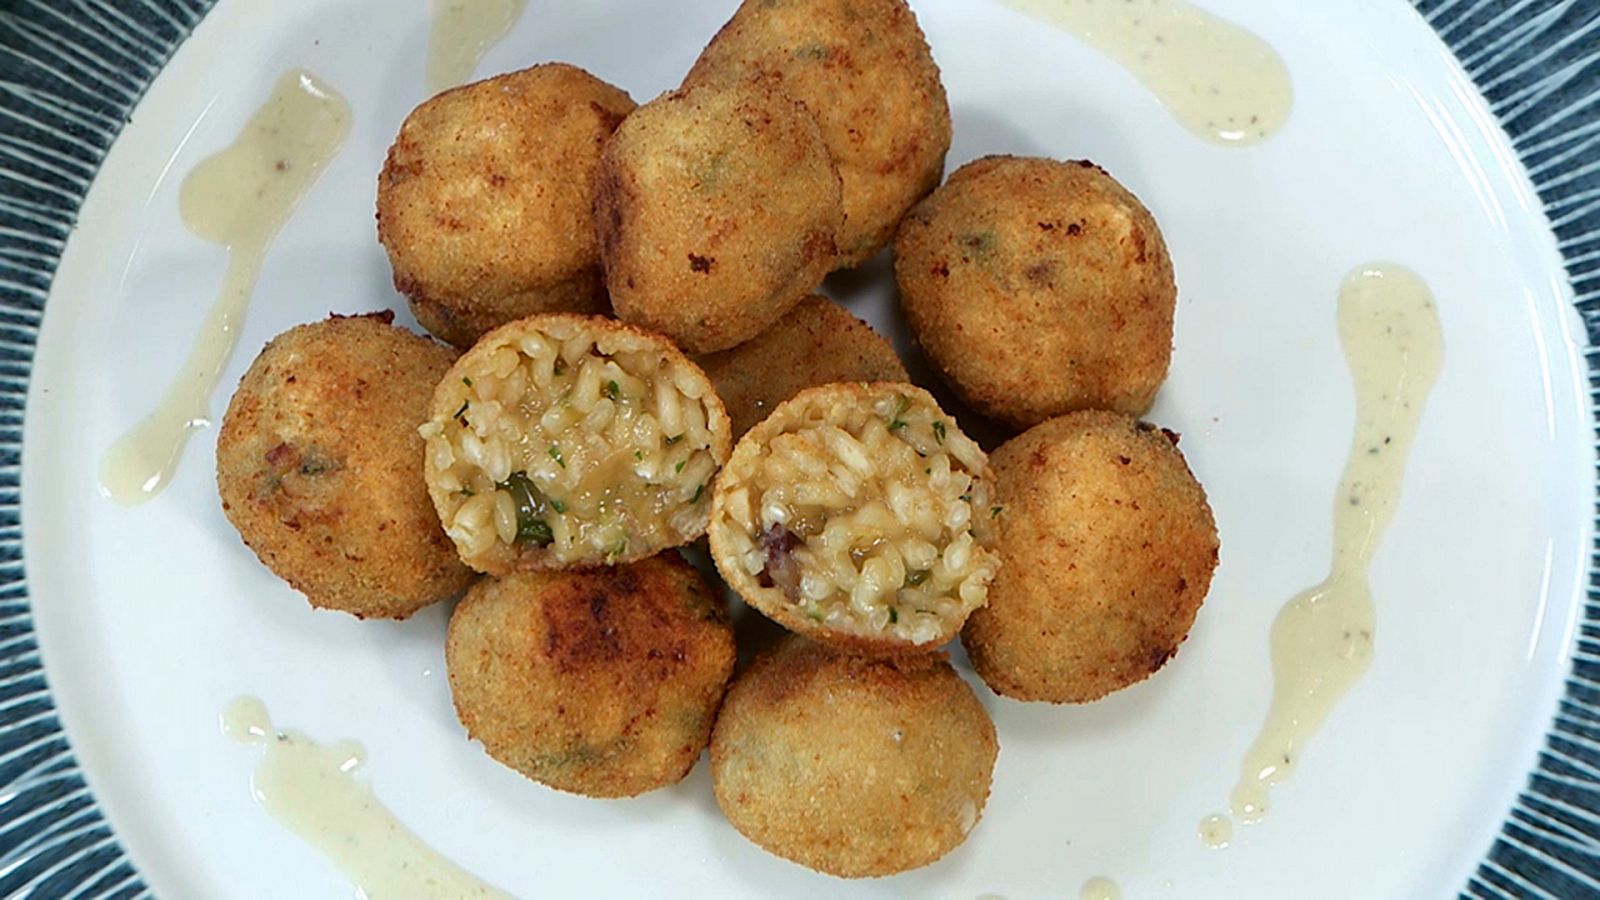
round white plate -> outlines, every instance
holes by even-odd
[[[1060,708],[1003,701],[977,685],[998,726],[1002,748],[990,805],[967,843],[935,866],[887,880],[841,883],[769,856],[744,840],[717,813],[703,762],[682,785],[629,801],[591,801],[551,792],[490,761],[455,722],[442,666],[443,606],[396,625],[316,611],[259,565],[221,515],[214,485],[213,430],[196,437],[171,488],[147,506],[126,510],[101,498],[94,480],[103,451],[154,404],[180,362],[222,275],[225,254],[182,229],[175,199],[183,174],[231,140],[285,69],[306,66],[354,104],[354,133],[274,246],[214,413],[261,344],[284,328],[329,314],[403,307],[373,230],[374,183],[389,140],[422,93],[428,4],[390,0],[226,0],[208,14],[151,85],[96,176],[50,292],[30,388],[22,466],[27,583],[51,691],[96,798],[145,882],[163,897],[349,897],[339,871],[273,822],[249,796],[255,753],[220,736],[217,714],[237,694],[262,696],[280,725],[365,743],[376,794],[421,836],[462,865],[514,894],[1072,896],[1090,875],[1116,878],[1127,897],[1433,897],[1468,884],[1525,781],[1561,693],[1584,590],[1595,486],[1578,317],[1551,225],[1505,133],[1438,34],[1403,1],[1316,4],[1207,0],[1206,7],[1264,36],[1287,60],[1297,100],[1280,135],[1252,149],[1217,148],[1188,134],[1127,73],[1067,35],[987,1],[923,0],[915,4],[948,88],[956,132],[948,167],[991,152],[1092,158],[1154,210],[1171,248],[1181,293],[1172,374],[1149,418],[1175,430],[1217,513],[1223,561],[1190,640],[1157,677],[1091,706]],[[1209,851],[1196,837],[1199,818],[1222,809],[1270,694],[1266,631],[1281,602],[1327,572],[1333,492],[1350,440],[1354,401],[1334,326],[1335,290],[1351,267],[1380,258],[1413,267],[1433,286],[1444,323],[1447,362],[1420,428],[1398,517],[1372,572],[1379,620],[1375,663],[1314,741],[1264,824],[1238,828],[1232,848]],[[478,70],[485,75],[555,58],[580,64],[644,100],[674,86],[734,3],[535,3]],[[881,259],[869,278],[834,278],[830,290],[905,348]]]

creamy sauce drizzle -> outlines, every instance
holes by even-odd
[[[359,896],[368,900],[387,898],[511,898],[507,894],[487,885],[436,852],[405,827],[378,801],[369,785],[355,777],[366,760],[363,748],[352,740],[320,745],[300,732],[275,730],[265,706],[256,698],[242,697],[230,704],[221,717],[224,733],[238,742],[265,746],[264,756],[252,779],[252,795],[274,818],[337,865],[356,886]]]
[[[1425,282],[1413,272],[1395,264],[1375,263],[1358,268],[1345,279],[1339,295],[1338,327],[1356,392],[1356,427],[1350,455],[1334,503],[1334,544],[1330,576],[1287,602],[1274,622],[1270,638],[1274,685],[1270,710],[1258,738],[1245,757],[1230,803],[1233,816],[1246,823],[1259,822],[1267,812],[1269,789],[1287,780],[1305,746],[1344,694],[1363,674],[1372,658],[1376,615],[1368,580],[1369,564],[1398,505],[1407,456],[1428,396],[1443,362],[1442,330],[1434,300]],[[1226,818],[1214,815],[1201,824],[1202,833],[1221,834]]]
[[[229,147],[197,164],[180,189],[180,210],[185,226],[198,237],[228,247],[229,261],[222,285],[181,370],[154,411],[128,431],[105,455],[99,475],[102,494],[123,505],[140,504],[152,498],[168,485],[192,433],[209,424],[211,393],[237,342],[238,332],[269,246],[298,203],[338,151],[350,128],[350,110],[345,100],[309,72],[294,69],[280,78],[272,94]]]
[[[1121,895],[1120,887],[1112,880],[1104,877],[1094,877],[1087,880],[1082,886],[1079,893],[1079,900],[1120,900]]]
[[[433,0],[434,12],[426,65],[426,84],[430,95],[468,81],[484,55],[508,33],[525,9],[527,0]]]
[[[1250,31],[1181,0],[1005,0],[1012,8],[1075,35],[1124,67],[1152,92],[1184,127],[1203,138],[1223,145],[1240,146],[1258,142],[1272,136],[1287,120],[1292,104],[1292,88],[1284,61],[1270,45]]]
[[[1213,849],[1224,849],[1231,843],[1233,831],[1233,824],[1230,818],[1219,815],[1210,815],[1202,819],[1199,825],[1199,835],[1203,844]]]

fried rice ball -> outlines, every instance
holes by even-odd
[[[434,392],[430,417],[420,430],[426,442],[425,482],[440,519],[468,566],[498,576],[512,571],[632,562],[690,542],[706,532],[713,475],[728,457],[731,440],[727,416],[707,376],[665,338],[613,320],[564,314],[543,314],[510,323],[486,335],[444,375]]]
[[[844,383],[808,388],[784,403],[742,437],[714,487],[709,537],[712,558],[727,584],[750,605],[792,631],[846,650],[872,655],[931,652],[955,636],[971,612],[982,605],[999,561],[992,549],[991,473],[984,452],[945,415],[926,391],[905,383]]]
[[[745,0],[703,53],[686,78],[685,87],[720,81],[770,80],[813,112],[842,179],[845,223],[837,239],[839,269],[858,265],[886,246],[905,211],[938,185],[952,134],[950,112],[938,69],[912,9],[902,0]]]
[[[339,317],[293,328],[270,341],[243,376],[223,419],[217,442],[217,482],[224,513],[263,564],[318,606],[363,617],[404,619],[421,608],[464,591],[474,575],[458,559],[429,502],[422,478],[422,443],[416,428],[425,419],[432,388],[456,357],[452,350],[391,324],[392,312],[369,316]]]
[[[963,842],[982,815],[999,749],[994,724],[972,691],[941,655],[877,661],[832,651],[792,635],[758,657],[730,689],[711,739],[712,778],[717,802],[732,825],[748,839],[773,854],[827,874],[849,878],[886,876],[933,863]]]
[[[910,381],[905,369],[889,342],[839,304],[821,295],[812,295],[760,335],[734,348],[695,360],[713,381],[731,419],[735,440],[766,417],[777,405],[807,387],[838,382]]]
[[[961,637],[976,671],[995,692],[1017,699],[1068,703],[1089,702],[1147,678],[1162,667],[1184,641],[1207,594],[1218,558],[1219,536],[1207,498],[1176,446],[1177,435],[1116,413],[1090,410],[1052,419],[1007,442],[992,455],[1000,506],[998,548],[1003,563],[989,591],[989,603],[970,617]]]
[[[378,179],[377,233],[390,258],[396,289],[407,296],[416,319],[433,334],[464,349],[493,327],[537,312],[603,312],[606,308],[597,244],[590,222],[593,178],[603,143],[635,105],[626,93],[571,65],[547,63],[443,92],[417,107],[404,121]]]
[[[725,350],[762,332],[816,288],[833,264],[836,233],[843,220],[839,177],[813,117],[800,103],[758,85],[702,87],[665,94],[640,108],[619,127],[602,154],[597,177],[594,217],[607,288],[619,318],[667,334],[692,354]]]
[[[451,617],[446,642],[446,661],[454,706],[470,737],[481,742],[488,756],[540,783],[564,791],[595,797],[628,797],[676,783],[689,772],[706,744],[735,661],[734,639],[724,602],[679,554],[670,552],[629,565],[572,572],[520,573],[501,579],[486,579],[471,589]]]
[[[1094,163],[1000,156],[983,158],[963,167],[904,218],[895,241],[895,268],[904,310],[916,338],[959,395],[977,410],[1021,429],[1078,409],[1100,408],[1138,415],[1147,411],[1166,376],[1171,355],[1176,294],[1171,261],[1156,222],[1142,203]]]

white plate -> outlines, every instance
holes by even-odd
[[[366,743],[376,793],[414,830],[467,868],[518,895],[581,894],[1063,896],[1094,874],[1115,877],[1128,896],[1408,896],[1456,890],[1474,870],[1525,778],[1560,690],[1583,586],[1594,483],[1571,297],[1547,220],[1501,130],[1437,36],[1404,2],[1309,4],[1211,0],[1207,8],[1246,25],[1280,50],[1294,78],[1296,109],[1279,137],[1244,151],[1195,140],[1124,72],[1068,36],[990,3],[926,0],[916,5],[948,88],[956,129],[949,167],[993,151],[1096,159],[1155,212],[1171,248],[1181,292],[1173,372],[1150,418],[1176,430],[1215,507],[1223,561],[1190,641],[1156,678],[1089,707],[1017,705],[979,690],[999,726],[1002,748],[992,801],[969,842],[937,865],[889,880],[842,884],[767,855],[739,837],[716,812],[703,763],[682,785],[631,801],[593,802],[547,791],[488,760],[455,723],[442,670],[443,607],[394,625],[317,612],[259,565],[221,516],[213,481],[213,432],[196,438],[172,488],[145,508],[120,509],[99,497],[93,481],[101,453],[158,399],[221,279],[224,254],[182,230],[175,197],[183,173],[229,141],[285,68],[306,65],[344,93],[355,108],[354,134],[272,250],[226,387],[272,334],[329,313],[401,307],[372,227],[374,179],[399,121],[421,98],[426,5],[376,0],[228,0],[207,17],[156,80],[96,179],[52,289],[31,389],[23,470],[27,560],[41,646],[61,715],[98,799],[147,883],[162,896],[349,896],[339,872],[266,817],[247,790],[255,755],[218,734],[217,713],[237,694],[261,695],[281,725]],[[1265,824],[1239,830],[1233,848],[1208,851],[1195,836],[1198,819],[1221,808],[1268,700],[1267,627],[1282,600],[1326,573],[1332,496],[1350,436],[1354,403],[1334,328],[1334,293],[1346,270],[1374,258],[1404,262],[1431,282],[1443,314],[1447,361],[1419,434],[1399,515],[1373,570],[1379,617],[1377,660],[1313,744]],[[734,5],[616,1],[534,6],[478,71],[488,74],[552,58],[576,62],[645,100],[673,86]],[[841,296],[879,328],[894,328],[890,287],[856,288]]]

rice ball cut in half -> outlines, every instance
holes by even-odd
[[[877,660],[837,652],[791,635],[759,657],[731,686],[711,738],[711,771],[717,804],[740,834],[769,852],[821,872],[847,878],[880,877],[928,865],[962,844],[980,819],[989,794],[998,751],[996,728],[974,693],[940,654]]]
[[[881,654],[932,651],[955,635],[972,611],[983,605],[1000,560],[991,548],[992,480],[985,454],[923,390],[905,383],[828,384],[799,392],[741,438],[715,487],[709,531],[711,553],[722,576],[748,603],[792,631],[854,652]]]
[[[431,417],[421,430],[426,442],[425,472],[430,495],[445,528],[467,565],[489,574],[631,562],[692,541],[706,531],[713,475],[729,455],[730,422],[707,376],[666,339],[608,319],[551,313],[526,318],[490,332],[451,368],[434,392]]]

